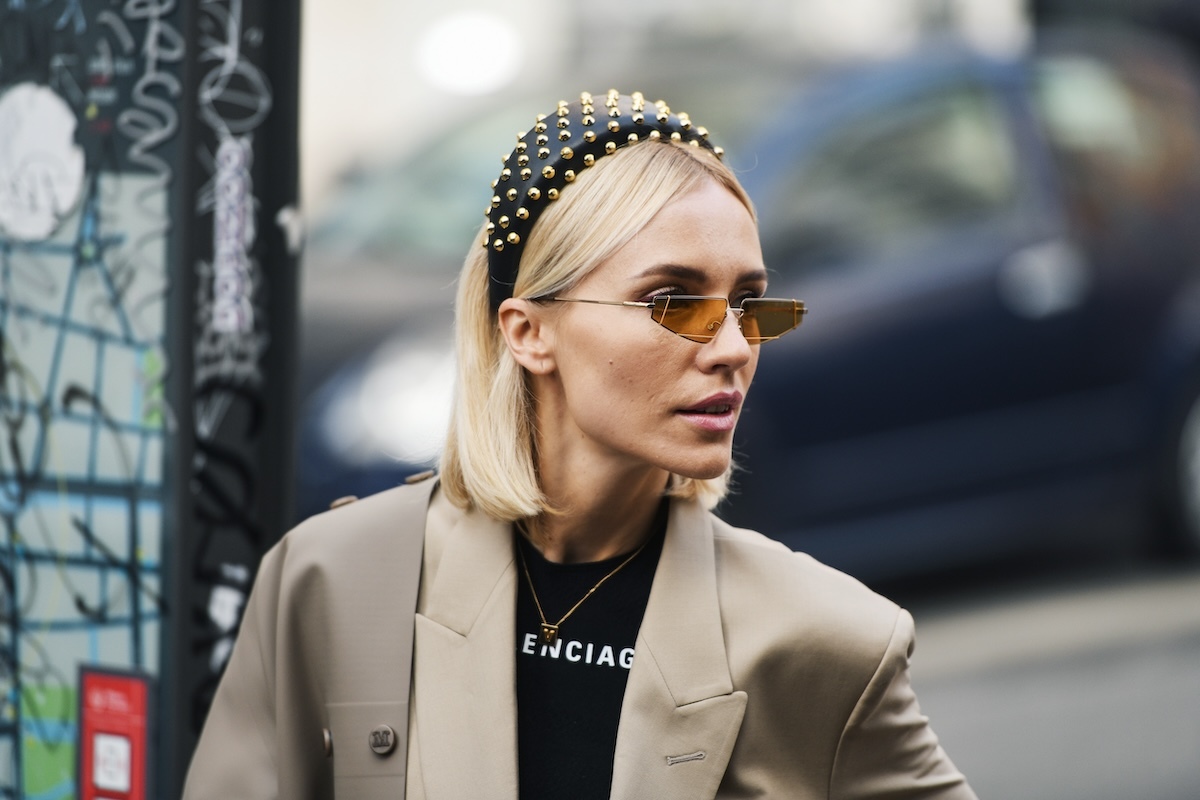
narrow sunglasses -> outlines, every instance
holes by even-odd
[[[737,306],[731,306],[727,298],[714,296],[658,295],[651,302],[637,301],[614,301],[559,297],[541,298],[558,302],[575,302],[651,309],[652,320],[672,332],[693,342],[704,343],[715,338],[729,311],[733,312],[740,328],[748,343],[757,344],[778,338],[799,326],[807,310],[803,302],[792,299],[760,298],[746,298]]]

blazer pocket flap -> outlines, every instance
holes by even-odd
[[[335,781],[346,778],[398,777],[402,788],[407,759],[408,702],[366,702],[362,703],[326,703],[331,739],[331,755]]]

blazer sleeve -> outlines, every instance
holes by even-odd
[[[921,713],[909,676],[909,660],[914,644],[914,623],[908,611],[900,610],[891,637],[875,672],[862,693],[842,732],[834,762],[829,797],[841,800],[880,800],[977,800],[976,795],[942,749],[925,716]]]
[[[282,558],[277,547],[264,556],[248,601],[242,623],[223,677],[219,684],[185,781],[182,800],[266,800],[278,797],[278,766],[275,725],[275,645]]]

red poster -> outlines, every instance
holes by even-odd
[[[145,800],[147,796],[151,685],[149,676],[83,666],[80,671],[78,766],[78,800]]]

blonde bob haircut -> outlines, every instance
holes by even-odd
[[[556,513],[541,490],[537,469],[536,413],[526,374],[509,352],[489,303],[488,251],[477,244],[485,237],[482,229],[461,270],[456,303],[457,383],[448,434],[440,465],[441,488],[458,507],[478,509],[495,520],[510,521]],[[569,290],[635,236],[670,202],[712,179],[732,192],[755,218],[753,205],[731,170],[707,149],[663,141],[645,141],[624,147],[583,172],[538,218],[525,241],[513,297],[544,297]],[[714,479],[694,479],[672,474],[667,487],[669,496],[699,500],[707,509],[715,506],[727,494],[729,471]]]

